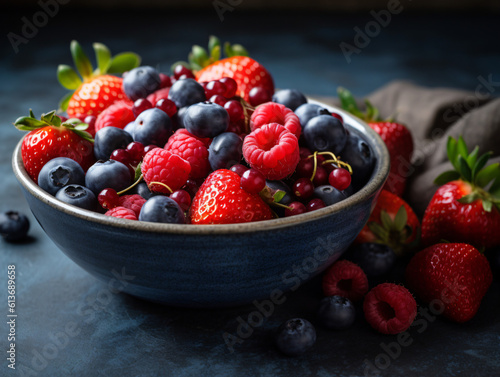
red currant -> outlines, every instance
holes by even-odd
[[[224,106],[227,102],[228,101],[224,96],[216,94],[216,95],[211,96],[209,100],[211,102],[219,105],[224,107]]]
[[[179,80],[191,78],[193,79],[195,78],[193,74],[185,74],[181,75],[178,79]]]
[[[211,81],[205,86],[205,90],[206,96],[208,99],[214,95],[219,95],[223,96],[226,92],[227,88],[224,83],[223,83],[219,81]]]
[[[106,188],[99,193],[97,199],[102,208],[108,210],[114,208],[119,205],[119,197],[116,191],[116,190],[110,188]]]
[[[192,197],[194,197],[199,188],[197,183],[194,180],[190,179],[189,178],[181,189],[185,191]]]
[[[126,165],[130,164],[131,162],[131,157],[126,149],[117,149],[112,152],[110,159],[112,159],[116,161],[118,161]]]
[[[240,177],[244,174],[243,173],[247,171],[248,169],[247,167],[241,164],[235,164],[229,169],[239,175]]]
[[[301,159],[305,159],[309,157],[312,153],[308,148],[304,147],[300,147],[299,150],[300,157]]]
[[[318,199],[320,198],[317,198],[313,199],[307,203],[306,208],[307,212],[310,212],[319,209],[323,208],[326,206],[322,199]]]
[[[321,166],[317,166],[316,172],[313,179],[313,183],[316,187],[319,186],[327,184],[329,174],[326,169]]]
[[[185,75],[190,77],[193,78],[194,78],[192,71],[183,65],[181,64],[179,64],[175,66],[174,71],[174,77],[177,79],[181,79],[181,76]]]
[[[341,115],[336,113],[331,113],[332,116],[338,119],[343,123],[343,119]]]
[[[231,100],[227,102],[226,102],[224,106],[229,115],[231,123],[232,122],[236,122],[244,118],[244,112],[243,107],[239,101],[235,100]]]
[[[342,191],[348,188],[351,182],[351,176],[349,172],[345,169],[341,168],[337,168],[330,173],[328,178],[330,185],[336,188],[337,190]]]
[[[168,99],[165,98],[163,99],[158,100],[155,106],[156,107],[165,112],[169,117],[173,117],[177,112],[177,108],[174,102]]]
[[[224,77],[219,80],[219,81],[225,85],[227,89],[225,95],[224,93],[224,97],[229,98],[233,98],[236,94],[237,88],[237,84],[235,80],[229,77]]]
[[[314,162],[312,158],[303,158],[305,159],[301,159],[297,165],[296,169],[296,173],[298,177],[305,177],[309,178],[312,176],[314,169]]]
[[[133,163],[136,164],[141,161],[144,156],[144,146],[142,143],[138,142],[132,142],[126,147],[126,151],[127,151]]]
[[[306,212],[307,210],[304,204],[300,202],[293,202],[288,205],[289,208],[285,209],[285,217],[293,216],[296,215],[301,214]]]
[[[257,106],[263,103],[270,102],[272,99],[272,94],[270,93],[265,89],[261,87],[255,87],[250,90],[249,94],[249,101],[252,106]]]
[[[314,186],[312,183],[309,178],[299,178],[294,184],[293,186],[293,190],[294,194],[297,198],[306,199],[310,197],[314,194]]]
[[[158,148],[158,146],[154,145],[150,144],[152,145],[145,146],[144,149],[144,154],[146,154],[150,151],[156,148]]]
[[[191,203],[191,197],[189,193],[186,191],[181,189],[173,192],[170,196],[170,198],[177,202],[178,205],[185,211],[188,209]]]
[[[160,78],[161,82],[160,88],[165,88],[173,86],[171,81],[170,76],[167,75],[163,73],[159,73]]]
[[[141,113],[144,111],[153,107],[150,101],[144,98],[140,98],[135,101],[133,107],[132,105],[132,110],[134,114],[136,117]]]
[[[265,177],[262,173],[255,169],[247,169],[241,176],[240,184],[243,189],[249,193],[254,194],[258,194],[266,185],[266,181]]]

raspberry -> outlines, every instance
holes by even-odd
[[[147,96],[147,99],[154,107],[160,99],[168,99],[168,95],[170,90],[169,86],[168,88],[162,88],[152,93]]]
[[[283,126],[277,123],[271,123],[258,128],[247,136],[245,138],[243,144],[243,156],[252,168],[259,170],[267,179],[274,180],[279,180],[284,178],[294,171],[299,161],[299,147],[298,140],[293,133],[289,131]]]
[[[207,148],[209,147],[212,142],[212,139],[210,138],[201,138],[194,135],[190,133],[190,132],[183,128],[179,129],[174,133],[176,133],[183,134],[194,138],[201,141],[206,147]]]
[[[250,127],[252,131],[263,126],[263,125],[271,123],[277,123],[282,125],[299,139],[301,132],[301,127],[299,118],[293,111],[281,104],[273,102],[269,102],[261,105],[256,108],[250,119]]]
[[[364,272],[358,265],[346,260],[342,260],[335,263],[328,269],[323,278],[323,289],[325,296],[332,296],[337,295],[345,297],[354,302],[361,300],[368,291],[368,280]]]
[[[119,198],[118,206],[125,207],[125,208],[133,210],[137,217],[138,217],[141,209],[143,205],[146,201],[143,197],[137,194],[132,194],[134,195],[124,195],[120,197]]]
[[[179,156],[188,161],[191,166],[191,171],[189,177],[194,179],[206,177],[210,171],[210,164],[208,158],[209,152],[203,142],[195,137],[185,130],[181,132],[179,130],[170,137],[164,149],[174,154]]]
[[[113,207],[115,208],[108,210],[105,214],[106,216],[110,216],[125,219],[134,220],[138,220],[138,219],[135,212],[131,209],[120,206],[116,207]]]
[[[374,287],[366,296],[363,305],[365,317],[369,324],[376,330],[384,334],[397,334],[408,329],[414,320],[417,313],[417,307],[416,302],[411,293],[403,286],[391,283],[384,283]]]
[[[126,125],[135,120],[134,114],[132,110],[133,103],[129,101],[120,101],[113,104],[107,108],[99,114],[95,123],[95,132],[96,132],[105,127],[111,126],[123,129]]]
[[[181,188],[187,181],[191,168],[189,162],[174,154],[161,148],[154,148],[145,155],[141,166],[141,170],[144,179],[151,191],[169,194]]]

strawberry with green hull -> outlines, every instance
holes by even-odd
[[[75,66],[78,71],[67,65],[59,65],[57,72],[58,79],[61,85],[67,89],[75,91],[65,96],[61,101],[60,106],[60,111],[66,111],[70,117],[76,117],[84,114],[97,116],[101,112],[116,101],[127,99],[122,88],[122,78],[110,74],[121,74],[139,66],[141,58],[136,54],[129,52],[121,53],[113,57],[107,47],[100,43],[94,43],[93,46],[95,52],[97,64],[97,68],[93,69],[92,64],[77,41],[72,41],[70,47]]]
[[[338,88],[338,94],[341,101],[342,108],[368,123],[371,128],[378,133],[387,146],[390,156],[391,166],[389,176],[384,188],[385,189],[399,196],[403,195],[405,190],[408,168],[410,164],[414,146],[411,132],[403,124],[390,120],[381,120],[377,109],[371,105],[370,101],[366,101],[367,111],[364,113],[360,111],[352,94],[347,90],[343,88]]]
[[[406,281],[409,288],[422,300],[427,303],[438,302],[443,308],[443,315],[453,321],[461,323],[471,320],[478,311],[481,301],[492,282],[492,272],[486,257],[471,245],[462,243],[440,243],[429,247],[417,253],[408,264],[406,272]]]
[[[30,116],[18,118],[14,124],[17,129],[24,131],[31,131],[24,137],[21,148],[21,153],[24,166],[30,177],[37,183],[39,172],[46,163],[52,159],[58,157],[65,157],[70,158],[78,162],[85,171],[95,162],[93,150],[93,140],[90,134],[86,130],[88,125],[75,118],[69,119],[64,122],[57,116],[55,110],[41,116],[40,120],[36,119],[30,109]]]
[[[227,57],[219,61],[221,54],[221,45],[218,38],[211,36],[209,40],[208,53],[204,48],[194,45],[192,51],[189,56],[189,63],[179,62],[194,71],[197,81],[202,82],[207,82],[221,79],[225,77],[233,78],[237,84],[237,90],[236,95],[242,98],[247,102],[250,102],[249,93],[255,87],[259,87],[268,92],[270,98],[274,92],[274,83],[271,74],[260,63],[249,57],[245,48],[238,44],[230,45],[227,41],[224,46],[225,53]]]
[[[436,192],[430,202],[425,212],[422,223],[422,241],[424,245],[431,245],[442,240],[468,243],[478,248],[488,248],[500,245],[500,164],[496,163],[486,166],[491,153],[486,153],[479,157],[477,146],[470,154],[464,141],[461,137],[457,140],[450,137],[448,141],[447,154],[455,170],[445,172],[436,178],[435,183],[442,185]]]

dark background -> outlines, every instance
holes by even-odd
[[[37,2],[23,0],[2,8],[3,38],[0,69],[0,193],[0,211],[14,209],[30,213],[10,168],[11,153],[22,134],[13,128],[12,122],[32,108],[37,115],[55,108],[65,91],[56,81],[57,64],[72,64],[68,45],[73,38],[79,40],[90,55],[92,42],[104,42],[114,53],[131,50],[141,54],[144,63],[167,71],[173,62],[186,57],[192,44],[205,45],[210,34],[218,35],[221,39],[243,44],[272,74],[278,87],[293,87],[313,96],[334,96],[337,86],[343,85],[361,97],[393,80],[404,79],[429,87],[440,86],[474,90],[479,76],[498,75],[500,64],[498,1],[401,1],[403,9],[348,63],[339,46],[342,42],[354,44],[355,26],[363,30],[373,19],[372,11],[379,13],[387,8],[387,1],[243,1],[220,19],[211,1],[137,1],[69,0],[15,53],[7,37],[9,32],[21,35],[25,17],[30,21],[41,8]],[[272,345],[272,332],[284,320],[298,316],[314,320],[315,308],[321,297],[319,279],[314,280],[296,293],[287,295],[287,299],[233,354],[227,349],[222,336],[225,332],[236,333],[239,317],[246,319],[256,308],[251,306],[221,310],[188,310],[156,306],[125,295],[110,294],[106,287],[70,261],[45,235],[32,216],[31,242],[23,244],[0,243],[0,286],[6,286],[6,265],[15,263],[18,273],[18,371],[7,370],[5,358],[0,365],[0,375],[69,376],[237,376],[363,376],[367,360],[373,363],[397,337],[384,336],[371,330],[360,316],[353,328],[344,332],[333,332],[318,328],[318,342],[310,352],[298,359],[283,358]],[[468,324],[458,325],[439,319],[428,322],[428,328],[421,333],[411,329],[412,343],[391,359],[383,374],[389,376],[475,376],[498,375],[500,368],[500,289],[498,279],[489,291],[477,316]],[[6,312],[6,291],[0,288],[0,315]],[[0,350],[6,348],[7,327],[0,327]]]

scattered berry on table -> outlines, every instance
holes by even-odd
[[[146,201],[142,207],[138,220],[145,221],[163,223],[168,223],[185,224],[185,217],[184,212],[174,199],[162,195],[154,196]]]
[[[317,313],[317,319],[322,325],[329,329],[339,330],[349,328],[354,323],[356,311],[353,303],[348,298],[341,296],[336,295],[332,296],[326,297],[321,300]]]
[[[314,326],[307,320],[299,318],[295,318],[287,321],[280,326],[276,339],[276,344],[279,350],[287,356],[296,357],[302,355],[314,345],[316,341],[316,332]]]
[[[378,285],[368,292],[363,303],[363,309],[366,320],[374,329],[384,334],[397,334],[407,330],[413,322],[417,313],[417,307],[416,302],[411,293],[403,286],[391,283],[383,283]]]
[[[388,273],[394,265],[396,260],[396,253],[387,245],[379,243],[362,243],[353,245],[346,255],[346,258],[360,266],[369,278],[382,276]]]
[[[211,144],[210,143],[208,158],[212,170],[224,169],[228,169],[240,163],[242,155],[242,148],[243,142],[239,136],[231,132],[224,132],[214,138]],[[238,174],[243,175],[243,169],[238,167]],[[244,167],[245,171],[248,168]]]
[[[143,177],[148,186],[151,191],[160,193],[169,194],[181,188],[187,181],[191,171],[191,167],[188,161],[162,148],[155,148],[148,152],[144,157],[141,167]]]
[[[361,300],[368,291],[368,280],[366,275],[358,265],[346,260],[341,260],[334,263],[326,272],[323,277],[323,289],[325,296],[339,295],[347,298],[354,302]]]
[[[8,211],[0,214],[0,234],[5,241],[12,242],[16,242],[24,240],[27,236],[30,227],[30,223],[27,217],[23,214],[19,212],[15,211]]]
[[[272,101],[281,104],[294,111],[303,104],[307,103],[307,98],[299,91],[295,89],[283,89],[283,90],[276,91],[272,97]]]
[[[123,80],[123,89],[128,98],[134,101],[141,98],[146,98],[150,94],[159,89],[161,85],[161,79],[156,69],[150,66],[142,66],[133,69],[127,73]]]
[[[172,123],[168,115],[163,111],[157,108],[152,108],[142,112],[136,119],[133,131],[133,140],[141,143],[144,145],[148,145],[152,144],[160,146],[164,145],[168,140],[172,133]]]
[[[108,216],[125,219],[132,220],[138,220],[136,213],[131,209],[120,206],[117,206],[105,212],[105,215]]]
[[[298,139],[301,134],[301,127],[299,119],[293,111],[281,104],[273,102],[268,102],[257,107],[250,118],[250,127],[252,131],[263,126],[263,125],[271,123],[277,123],[283,125],[286,129],[294,134]]]
[[[99,161],[92,165],[87,172],[85,179],[85,186],[91,190],[97,196],[103,189],[108,188],[114,189],[118,192],[126,188],[131,185],[133,177],[131,176],[129,168],[122,163],[114,160],[109,160],[105,161]]]
[[[95,127],[95,132],[98,132],[100,129],[108,127],[125,128],[129,123],[134,121],[135,117],[132,109],[133,103],[126,101],[118,101],[111,105],[98,115],[96,120]]]
[[[81,185],[71,184],[65,186],[58,191],[55,196],[56,198],[65,203],[71,204],[78,207],[89,210],[94,211],[97,209],[97,200],[95,194],[88,188]],[[127,173],[128,175],[128,168]]]
[[[213,138],[227,130],[229,123],[229,116],[224,107],[210,102],[202,102],[193,105],[188,108],[184,117],[183,120],[184,127],[191,133],[196,136],[202,138]]]
[[[85,182],[85,174],[81,166],[75,161],[66,157],[57,157],[45,163],[38,176],[38,183],[41,188],[53,196],[64,186],[68,184],[76,184],[83,185]]]
[[[128,145],[134,141],[132,136],[127,132],[121,128],[111,127],[104,127],[96,132],[94,143],[94,155],[97,160],[105,160],[109,159],[114,150],[121,149],[125,149]]]

